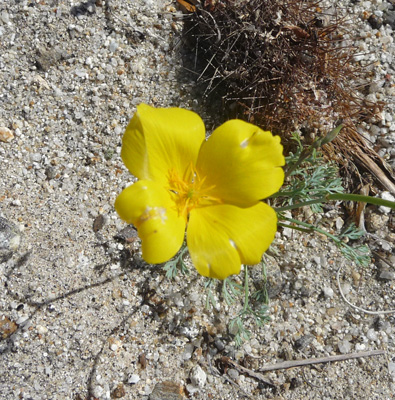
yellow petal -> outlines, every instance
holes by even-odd
[[[277,227],[277,219],[275,211],[265,203],[260,202],[254,206],[247,208],[241,208],[230,205],[221,205],[195,209],[191,211],[187,232],[187,243],[192,261],[198,271],[201,275],[219,279],[224,279],[231,274],[238,274],[242,263],[251,265],[259,263],[263,254],[273,241]]]
[[[116,200],[115,204],[115,208],[120,217],[128,223],[135,225],[142,242],[142,251],[144,260],[151,264],[155,264],[165,262],[174,256],[180,248],[184,240],[185,226],[185,219],[178,216],[178,212],[176,212],[168,191],[153,181],[141,180],[123,190]]]
[[[273,136],[270,132],[262,130],[256,126],[240,120],[230,120],[216,129],[206,142],[202,144],[197,163],[197,170],[201,176],[206,176],[205,187],[212,187],[210,194],[214,197],[220,198],[224,203],[236,205],[242,207],[248,207],[278,191],[284,182],[284,173],[281,167],[286,163],[282,153],[283,149],[279,136]]]
[[[197,114],[188,110],[177,108],[155,108],[142,104],[137,107],[137,111],[127,127],[123,138],[121,156],[126,166],[132,174],[141,179],[151,179],[166,186],[169,170],[175,170],[181,178],[191,162],[195,165],[200,147],[205,138],[205,130],[203,122]]]

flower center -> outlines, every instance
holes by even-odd
[[[208,186],[204,184],[206,179],[205,177],[201,177],[192,162],[186,169],[182,177],[179,176],[178,172],[174,169],[169,170],[168,179],[169,184],[168,188],[179,215],[182,215],[187,222],[188,215],[192,209],[199,207],[203,207],[215,204],[221,204],[223,200],[210,195],[210,192],[215,186]]]

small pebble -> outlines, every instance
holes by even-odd
[[[321,264],[321,258],[317,256],[315,256],[314,258],[313,256],[313,260],[319,267]]]
[[[340,353],[345,354],[349,353],[351,350],[351,343],[349,341],[345,340],[342,341],[338,343],[338,348],[340,352]]]
[[[373,326],[373,327],[376,331],[380,331],[384,328],[385,324],[385,323],[381,317],[379,316],[378,315],[374,321]]]
[[[334,292],[332,288],[328,287],[324,287],[323,289],[323,293],[326,299],[327,298],[333,298],[334,294]]]
[[[101,214],[100,214],[94,219],[93,226],[93,231],[95,232],[99,232],[97,231],[101,230],[105,223],[105,217]]]
[[[27,315],[23,315],[21,316],[16,320],[16,324],[19,325],[23,325],[29,320],[29,316]]]
[[[186,345],[182,356],[184,361],[191,359],[194,348],[194,345],[190,343],[187,343]]]
[[[185,398],[183,395],[184,391],[183,386],[178,383],[170,381],[165,381],[156,384],[152,392],[149,396],[149,400],[184,400]]]
[[[17,324],[4,315],[0,316],[0,339],[5,339],[12,335],[18,328]]]
[[[9,24],[10,22],[10,18],[8,12],[4,10],[3,12],[2,10],[0,17],[3,23],[5,24]]]
[[[341,217],[337,217],[335,221],[336,229],[340,231],[341,229],[344,225],[344,221]]]
[[[237,380],[239,376],[239,372],[235,369],[232,368],[228,370],[227,373],[230,378],[235,381],[236,380]]]
[[[12,131],[6,127],[2,126],[0,128],[0,141],[3,142],[7,143],[11,142],[14,138],[14,135]]]
[[[109,44],[109,49],[111,52],[115,52],[116,51],[118,47],[118,43],[115,41],[111,41],[110,46]]]
[[[356,271],[353,270],[352,273],[352,278],[354,282],[355,285],[358,285],[361,278],[361,274]]]
[[[395,279],[395,271],[387,270],[382,270],[380,273],[379,277],[380,279],[388,281],[393,280]]]
[[[0,217],[0,261],[2,256],[6,256],[10,253],[14,252],[18,249],[20,244],[21,238],[20,232],[16,225],[9,221],[4,218]]]
[[[377,333],[372,327],[371,329],[369,329],[366,335],[367,338],[372,341],[377,341],[378,338]]]
[[[111,343],[110,349],[113,351],[117,351],[118,349],[118,345],[114,343],[112,345]]]
[[[49,330],[45,327],[41,325],[37,325],[36,330],[37,328],[38,333],[43,334],[47,333],[48,331]]]
[[[351,286],[350,284],[346,282],[346,283],[341,284],[341,288],[344,295],[348,295],[349,294],[351,290]]]
[[[223,342],[219,339],[217,338],[214,343],[215,347],[216,345],[217,350],[221,352],[222,351],[224,350],[225,346]]]
[[[190,379],[193,386],[203,388],[206,382],[207,376],[205,372],[203,370],[198,364],[197,366],[193,367],[190,373]]]
[[[368,19],[369,24],[370,24],[373,29],[380,29],[383,23],[383,22],[382,18],[375,16],[377,15],[372,14]]]
[[[355,346],[355,350],[356,352],[361,351],[365,351],[366,349],[366,345],[363,343],[357,343]]]
[[[111,398],[115,399],[124,397],[126,394],[126,392],[123,384],[121,383],[119,383],[115,389],[111,392]]]
[[[32,162],[36,162],[39,163],[41,161],[42,157],[43,156],[39,153],[32,153],[30,157],[30,158]]]
[[[128,376],[128,383],[131,384],[135,384],[139,382],[140,380],[140,379],[139,375],[135,374],[132,374]]]
[[[391,193],[387,192],[382,192],[380,197],[385,200],[392,201],[390,202],[395,202],[395,198]],[[389,207],[384,206],[380,206],[379,209],[382,213],[387,214],[388,214],[391,212],[391,208]]]
[[[296,340],[294,346],[295,350],[302,350],[307,348],[313,341],[314,340],[314,336],[312,335],[304,335],[302,336]]]

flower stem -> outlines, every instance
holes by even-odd
[[[329,194],[323,197],[303,202],[301,202],[282,207],[275,208],[275,212],[280,212],[294,209],[309,205],[320,203],[324,203],[331,200],[353,201],[372,204],[380,206],[388,207],[395,210],[395,202],[375,197],[354,194],[336,193],[332,193],[334,194]]]
[[[313,232],[315,231],[325,235],[326,236],[330,238],[336,243],[340,243],[341,241],[339,238],[324,230],[311,224],[290,218],[284,217],[280,218],[282,219],[292,223],[302,226],[307,229],[300,228],[295,226],[282,224],[284,226],[293,229],[297,230],[301,230],[305,232]]]
[[[246,265],[244,268],[245,272],[244,287],[245,294],[244,299],[244,305],[242,314],[246,313],[248,309],[249,305],[249,279],[248,268]]]

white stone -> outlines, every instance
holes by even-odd
[[[24,315],[20,316],[16,321],[17,326],[18,325],[22,325],[22,324],[26,323],[26,321],[30,318],[26,315]]]
[[[344,220],[340,217],[339,217],[335,219],[336,228],[337,230],[341,230],[341,228],[342,228],[344,224]]]
[[[366,345],[363,343],[358,343],[355,345],[355,349],[358,353],[358,351],[362,351],[366,350]]]
[[[338,343],[338,348],[340,352],[340,353],[345,354],[349,353],[351,349],[351,343],[346,340],[344,340]]]
[[[140,377],[136,374],[133,374],[129,375],[128,379],[128,383],[131,384],[135,384],[139,382],[140,381]]]
[[[344,295],[348,295],[350,293],[351,289],[351,285],[348,283],[343,283],[342,285],[341,283],[341,288]]]
[[[8,13],[6,12],[8,11],[2,11],[1,16],[1,20],[2,20],[4,24],[9,24],[10,22],[10,18]]]
[[[45,327],[41,325],[37,325],[37,329],[38,333],[43,334],[47,333],[48,331],[49,330]]]
[[[369,329],[366,335],[367,338],[372,341],[377,341],[378,338],[377,333],[372,327],[371,329]]]
[[[190,377],[192,385],[195,385],[193,386],[203,388],[206,382],[207,376],[203,369],[198,365],[191,370]]]
[[[391,193],[387,192],[382,192],[380,196],[382,199],[390,201],[395,202],[395,198]],[[386,214],[388,214],[391,210],[391,208],[390,207],[380,206],[379,209],[382,212]]]
[[[109,44],[109,49],[111,52],[115,52],[116,51],[118,47],[118,43],[115,41],[111,41],[110,46]]]
[[[183,360],[187,360],[191,359],[194,348],[194,345],[191,343],[187,343],[186,345],[182,356]]]
[[[332,288],[328,287],[324,287],[323,289],[323,293],[326,298],[333,298],[334,294],[334,292]]]

